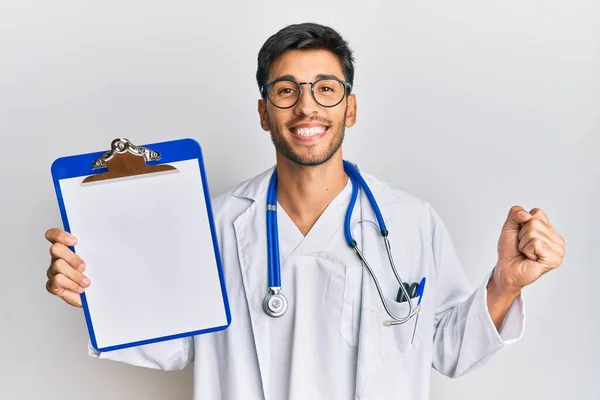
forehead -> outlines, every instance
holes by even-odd
[[[318,74],[334,75],[340,79],[344,79],[341,63],[338,57],[330,51],[318,49],[320,50],[289,50],[283,53],[282,55],[275,59],[270,68],[268,82],[279,77],[286,75],[290,75],[299,81],[313,81]]]

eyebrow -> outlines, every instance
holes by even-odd
[[[298,82],[298,80],[294,77],[296,76],[290,75],[286,75],[280,76],[274,79],[273,80],[273,81],[284,80],[288,79],[291,80]],[[317,74],[315,78],[315,80],[321,79],[324,78],[330,78],[341,79],[331,74]]]

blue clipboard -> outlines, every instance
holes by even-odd
[[[137,147],[159,154],[160,160],[146,160],[147,166],[168,164],[187,168],[188,173],[187,182],[199,181],[193,192],[205,204],[203,208],[201,203],[184,205],[205,218],[206,227],[196,229],[203,235],[206,248],[192,257],[203,256],[206,267],[192,265],[185,260],[167,267],[163,261],[153,270],[147,266],[160,258],[155,251],[149,257],[149,264],[140,266],[143,276],[150,276],[160,268],[168,273],[171,268],[188,268],[181,273],[190,273],[191,278],[173,279],[174,284],[169,287],[173,295],[182,296],[176,309],[168,309],[163,304],[174,296],[166,296],[161,300],[158,291],[149,289],[157,282],[149,281],[147,285],[138,285],[139,290],[143,286],[149,299],[142,303],[142,296],[135,295],[135,290],[123,291],[122,284],[116,276],[127,273],[128,269],[121,269],[118,274],[110,275],[108,265],[89,265],[87,257],[102,260],[106,253],[92,251],[92,243],[87,244],[88,257],[83,252],[78,252],[88,267],[85,273],[92,281],[90,287],[80,295],[91,344],[97,351],[104,352],[224,330],[230,326],[231,318],[219,247],[201,147],[197,141],[188,138],[178,140],[154,143]],[[102,214],[105,200],[95,203],[103,207],[89,206],[87,210],[81,206],[85,196],[93,196],[93,192],[87,193],[82,181],[87,177],[105,173],[111,167],[94,169],[93,164],[108,154],[107,150],[59,158],[52,164],[51,171],[64,229],[81,239],[71,250],[76,251],[83,246],[80,233],[85,231],[89,242],[94,237],[101,238],[98,243],[109,242],[107,236],[118,237],[123,229],[115,228],[116,235],[93,236],[100,230],[88,225],[97,218],[96,213]],[[138,176],[134,179],[113,183],[108,181],[99,185],[104,187],[96,190],[109,190],[113,193],[122,193],[132,182],[137,181],[136,185],[148,185],[148,180],[156,179],[154,191],[174,185],[184,191],[172,197],[165,194],[161,204],[163,210],[165,201],[188,198],[187,193],[175,179],[184,179],[180,177]],[[215,283],[196,290],[194,278]],[[115,297],[122,298],[127,306],[110,306]],[[146,326],[155,334],[148,336],[135,331]],[[165,250],[169,256],[178,256],[184,251]],[[199,251],[191,243],[188,247],[190,252]],[[123,332],[119,334],[118,328],[110,325],[123,325]],[[159,216],[169,223],[168,216],[158,212]],[[97,282],[89,275],[95,270],[97,274]],[[126,307],[137,307],[127,314]],[[205,316],[207,307],[214,311]],[[76,224],[80,231],[71,231]],[[180,221],[184,224],[193,216]],[[143,218],[155,218],[143,214]],[[121,184],[119,188],[109,186]],[[209,303],[205,308],[202,301]],[[144,308],[151,303],[149,310]],[[110,288],[111,281],[115,289]],[[169,324],[174,327],[170,331]]]

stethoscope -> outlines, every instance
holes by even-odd
[[[352,164],[343,160],[344,169],[352,183],[352,196],[345,215],[344,231],[346,242],[355,252],[372,277],[374,281],[382,303],[391,320],[384,321],[384,326],[391,326],[405,323],[421,310],[420,304],[426,279],[423,278],[414,293],[409,293],[406,286],[401,279],[395,266],[391,252],[391,248],[388,237],[388,231],[377,203],[367,184],[358,171]],[[352,235],[350,222],[353,210],[357,199],[359,186],[364,190],[376,217],[392,269],[402,292],[401,296],[407,300],[409,308],[407,315],[401,318],[394,315],[388,306],[378,280],[369,264],[360,250]],[[285,314],[289,305],[286,298],[281,292],[281,284],[277,213],[277,200],[276,196],[277,178],[276,168],[271,177],[268,189],[266,210],[267,230],[268,276],[268,292],[263,301],[263,308],[266,314],[272,317],[279,317]],[[419,296],[418,304],[414,306],[412,300],[413,296]]]

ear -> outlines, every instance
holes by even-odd
[[[352,127],[355,123],[356,121],[357,105],[356,98],[355,94],[351,94],[347,97],[348,99],[346,107],[346,113],[345,126],[348,128]]]
[[[259,99],[258,102],[258,110],[260,121],[261,126],[263,130],[268,131],[270,131],[270,125],[268,116],[266,108],[266,101],[263,99]]]

